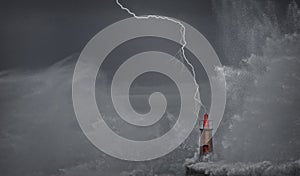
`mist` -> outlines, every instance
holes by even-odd
[[[227,102],[224,116],[214,138],[214,145],[218,163],[212,167],[211,173],[223,175],[250,175],[254,169],[256,173],[268,175],[278,174],[287,175],[299,169],[300,147],[300,92],[300,11],[296,2],[292,0],[285,8],[275,1],[232,0],[214,0],[212,3],[218,26],[217,35],[219,36],[217,48],[224,66],[218,69],[220,73],[225,75],[227,84]],[[61,175],[164,175],[184,175],[184,169],[183,164],[186,158],[192,158],[197,149],[199,130],[197,125],[187,140],[174,151],[162,158],[147,162],[131,162],[118,160],[107,155],[95,148],[82,133],[75,116],[72,101],[72,78],[75,64],[80,54],[76,53],[46,68],[27,70],[11,69],[0,73],[0,175],[28,175],[32,176]],[[111,76],[107,70],[100,70],[96,86],[97,103],[103,112],[107,123],[118,134],[140,140],[148,139],[160,136],[173,126],[178,116],[180,102],[178,92],[175,85],[167,78],[159,78],[155,89],[164,92],[169,103],[167,110],[160,124],[143,131],[137,128],[127,126],[117,115],[111,104],[111,98],[108,93],[110,89],[108,84]],[[147,86],[137,82],[133,87],[132,95],[134,108],[141,112],[146,112],[148,108],[139,107],[147,100],[152,87],[143,92]],[[210,92],[208,82],[200,82],[200,92],[204,97],[204,102],[208,105]],[[220,167],[233,172],[219,172]],[[203,168],[199,164],[196,168]]]
[[[276,14],[276,4],[271,1],[264,2],[248,1],[223,1],[215,2],[215,8],[218,13],[220,24],[224,32],[223,36],[224,48],[229,59],[232,64],[224,66],[221,71],[226,75],[227,87],[227,106],[222,125],[215,140],[218,146],[218,150],[225,159],[234,161],[295,160],[299,158],[299,139],[300,135],[299,120],[299,80],[300,72],[299,68],[300,44],[299,26],[300,22],[300,14],[297,5],[294,1],[287,7],[287,11],[283,17]]]

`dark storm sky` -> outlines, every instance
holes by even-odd
[[[0,7],[0,21],[1,25],[0,32],[1,36],[0,45],[1,59],[0,70],[15,68],[29,69],[44,67],[68,56],[76,52],[80,52],[84,46],[95,34],[108,25],[125,18],[130,17],[127,13],[121,10],[116,4],[114,0],[99,0],[85,1],[81,0],[65,1],[41,0],[43,1],[3,1]],[[210,0],[204,0],[201,1],[195,0],[184,1],[180,0],[156,0],[146,1],[128,0],[122,2],[138,14],[156,14],[174,17],[187,22],[195,26],[212,42],[215,25],[210,6]]]
[[[125,18],[130,17],[127,13],[121,10],[116,4],[114,0],[92,0],[88,1],[80,0],[65,1],[57,0],[43,0],[35,1],[31,0],[27,1],[6,0],[1,2],[0,9],[0,39],[0,49],[1,57],[0,70],[16,68],[28,69],[45,67],[70,55],[76,52],[79,53],[84,46],[95,34],[108,25]],[[216,36],[217,24],[212,11],[210,0],[127,0],[121,0],[121,2],[138,14],[155,14],[173,17],[187,22],[195,27],[210,41],[217,51],[222,57],[222,53],[218,52],[218,45],[215,40]],[[283,0],[278,0],[277,3],[285,4],[289,1]]]

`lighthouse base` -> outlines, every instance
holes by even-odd
[[[199,157],[199,161],[202,162],[209,162],[213,161],[213,153],[207,153],[209,154],[204,154]]]

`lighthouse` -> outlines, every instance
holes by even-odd
[[[200,121],[200,155],[199,157],[200,161],[208,161],[212,158],[213,150],[213,145],[212,132],[213,130],[212,125],[212,121],[209,120],[209,116],[208,114],[204,114],[204,116],[203,120]]]

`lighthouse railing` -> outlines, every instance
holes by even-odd
[[[206,125],[204,125],[204,120],[201,120],[199,124],[200,128],[200,130],[205,130],[203,129],[209,130],[213,130],[213,121],[212,120],[208,120],[208,124]]]

